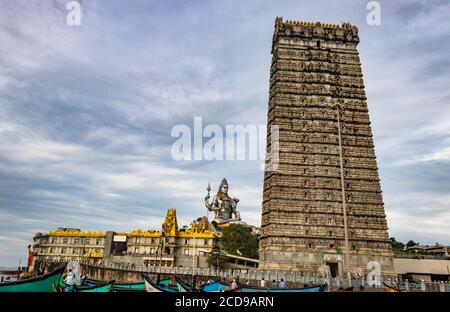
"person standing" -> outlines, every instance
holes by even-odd
[[[73,269],[69,269],[69,271],[67,275],[64,280],[65,284],[65,291],[68,292],[74,292],[75,290],[75,273],[71,270]]]
[[[238,288],[238,283],[237,285],[236,279],[233,279],[233,280],[231,284],[231,289],[233,290]]]
[[[266,282],[264,278],[262,278],[260,282],[260,287],[265,288],[266,286]]]
[[[286,285],[283,279],[282,278],[279,284],[279,288],[285,288],[286,286]]]

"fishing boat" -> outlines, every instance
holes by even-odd
[[[146,292],[178,292],[178,289],[172,287],[161,285],[163,284],[158,284],[152,281],[147,275],[143,274],[140,275],[144,278],[144,280]]]
[[[108,281],[104,281],[93,279],[87,277],[83,277],[81,280],[82,285],[89,286],[95,286],[109,284],[113,283],[116,280]]]
[[[0,292],[52,292],[55,286],[58,285],[64,271],[66,267],[63,267],[48,274],[40,276],[16,281],[12,282],[5,282],[0,284]]]
[[[240,289],[241,292],[324,292],[325,290],[325,285],[316,285],[314,286],[298,288],[265,288],[249,286],[241,286]]]
[[[105,285],[101,285],[86,287],[87,286],[76,287],[76,292],[111,292],[112,286],[111,284],[103,284]]]
[[[107,284],[111,284],[110,290],[113,292],[145,292],[146,290],[145,286],[145,282],[123,283],[118,283],[113,280],[107,282],[99,280],[88,278],[86,277],[82,279],[82,286],[99,286]],[[170,287],[170,278],[160,280],[159,284],[163,286]]]
[[[242,291],[242,286],[238,284],[238,287],[234,289],[231,288],[230,284],[216,280],[210,280],[209,283],[201,285],[199,288],[199,291],[204,292],[237,292]],[[261,289],[265,291],[267,289]],[[253,290],[256,291],[258,290]]]
[[[137,282],[135,283],[113,283],[112,286],[113,290],[116,291],[145,291],[145,282]]]
[[[124,288],[117,288],[112,285],[111,291],[114,292],[129,293],[146,292],[145,286],[145,282],[144,284],[144,288],[142,289]]]
[[[82,284],[85,286],[93,286],[97,285],[111,284],[111,291],[116,292],[122,292],[145,291],[145,284],[142,280],[142,282],[127,283],[118,283],[113,280],[106,282],[99,280],[88,278],[86,277],[82,279]],[[160,284],[167,285],[169,284],[170,280],[171,279],[165,279],[160,281]]]
[[[231,290],[230,285],[223,283],[219,281],[216,281],[200,286],[200,290],[204,292],[224,292],[228,291],[247,292],[324,292],[327,285],[317,285],[308,287],[298,288],[265,288],[253,286],[241,285],[236,290]]]
[[[175,277],[176,282],[177,284],[178,292],[199,292],[199,290],[195,287],[185,282],[181,279],[177,277]]]
[[[199,288],[201,292],[222,292],[226,290],[224,289],[230,288],[230,285],[226,284],[227,283],[222,283],[219,281],[210,280],[210,282],[206,284],[200,286]]]
[[[113,289],[116,290],[144,290],[145,292],[145,285],[144,281],[139,282],[125,283],[118,283],[114,280],[109,281],[107,282],[99,280],[88,278],[86,277],[82,279],[82,284],[87,286],[102,285],[108,283],[106,284],[111,284]],[[169,287],[171,279],[167,278],[165,279],[160,280],[159,284]]]
[[[113,286],[109,283],[98,281],[94,283],[84,279],[81,281],[81,285],[75,285],[73,291],[76,292],[111,292]],[[61,292],[65,290],[66,286],[65,281],[61,279],[59,284],[59,288],[55,291]]]

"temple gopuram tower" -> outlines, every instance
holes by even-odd
[[[279,159],[278,168],[265,170],[262,219],[262,234],[260,244],[260,269],[289,269],[315,273],[321,272],[325,269],[334,276],[348,273],[368,273],[366,267],[369,262],[378,261],[383,275],[393,275],[393,254],[389,239],[371,128],[357,44],[359,43],[358,28],[348,23],[340,25],[291,21],[276,18],[272,47],[272,61],[270,75],[267,151],[271,152],[271,126],[279,126]]]

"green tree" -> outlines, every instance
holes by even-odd
[[[220,268],[224,268],[224,266],[227,260],[226,256],[223,255],[219,247],[215,246],[212,250],[212,251],[209,255],[207,261],[210,267]]]
[[[403,250],[405,249],[405,245],[401,242],[395,241],[397,240],[393,237],[390,238],[392,248],[395,250]]]
[[[250,228],[243,225],[236,224],[232,224],[227,227],[222,229],[222,236],[221,241],[223,250],[230,254],[251,258],[258,258],[259,240],[257,236],[253,235]]]
[[[419,244],[420,243],[417,243],[412,240],[411,240],[406,243],[406,247],[410,248],[415,246]]]

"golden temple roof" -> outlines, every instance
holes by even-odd
[[[178,227],[176,215],[176,209],[169,209],[162,225],[162,231],[136,229],[129,233],[125,232],[115,233],[115,235],[122,235],[130,237],[161,237],[164,230],[166,236],[172,237],[193,238],[212,238],[219,237],[220,233],[215,232],[206,217],[199,218],[198,221],[193,221],[187,230],[179,230]],[[49,231],[48,236],[75,237],[106,237],[106,232],[86,231],[62,230],[58,230]]]
[[[93,232],[89,231],[85,232],[79,231],[60,231],[56,230],[54,231],[50,231],[48,234],[48,235],[53,236],[59,236],[70,237],[74,236],[83,237],[104,237],[106,236],[106,232]]]

